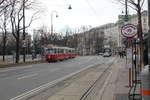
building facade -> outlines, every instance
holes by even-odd
[[[12,33],[11,32],[7,32],[6,43],[6,54],[11,54],[13,50],[14,52],[16,49],[16,41]],[[31,35],[27,33],[26,34],[26,43],[27,53],[31,52],[30,51],[31,43],[32,39],[31,41]],[[0,32],[0,54],[2,54],[3,40],[3,34],[4,33]],[[21,32],[20,37],[20,48],[23,48],[22,47],[23,43],[22,39],[23,41],[23,35]],[[19,49],[21,50],[23,49],[21,49]],[[21,52],[23,51],[19,51]]]

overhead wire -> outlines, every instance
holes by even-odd
[[[99,17],[97,13],[97,12],[93,6],[90,2],[89,0],[85,0],[85,1],[88,5],[95,16],[98,21],[99,21]]]

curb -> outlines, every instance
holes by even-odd
[[[41,61],[29,61],[27,62],[23,63],[25,62],[17,63],[10,63],[4,64],[0,64],[0,68],[4,68],[13,67],[17,67],[26,65],[35,64],[44,63]]]

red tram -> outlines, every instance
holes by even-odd
[[[76,57],[75,49],[73,48],[63,47],[59,47],[51,45],[48,45],[45,49],[46,56],[45,54],[45,60],[48,62],[57,61],[61,61],[65,59],[68,59]]]

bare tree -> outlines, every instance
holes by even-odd
[[[82,37],[83,41],[82,48],[82,55],[89,54],[88,49],[86,49],[90,46],[86,43],[88,43],[89,37],[89,31],[91,28],[91,26],[86,26],[84,25],[80,27],[80,30],[83,35]]]
[[[0,0],[0,15],[2,15],[4,10],[11,4],[9,2],[8,4],[8,0]]]
[[[5,61],[6,45],[7,39],[7,30],[9,22],[9,15],[8,10],[6,7],[3,12],[3,15],[1,17],[1,21],[2,25],[1,23],[0,28],[2,31],[2,41],[3,39],[2,43],[3,45],[2,47],[3,51],[2,49],[3,54],[2,52],[3,56],[3,61]]]
[[[19,57],[20,47],[19,49],[20,45],[20,39],[21,33],[20,35],[22,29],[30,27],[31,23],[35,20],[35,15],[40,12],[38,12],[38,11],[33,14],[29,23],[25,27],[21,26],[21,25],[23,21],[24,16],[23,13],[23,0],[11,0],[8,2],[12,5],[10,5],[11,11],[10,15],[11,23],[12,33],[16,41],[16,63],[20,62],[19,61]],[[29,0],[25,0],[25,9],[31,9],[33,4],[35,3],[33,2],[32,2]]]

